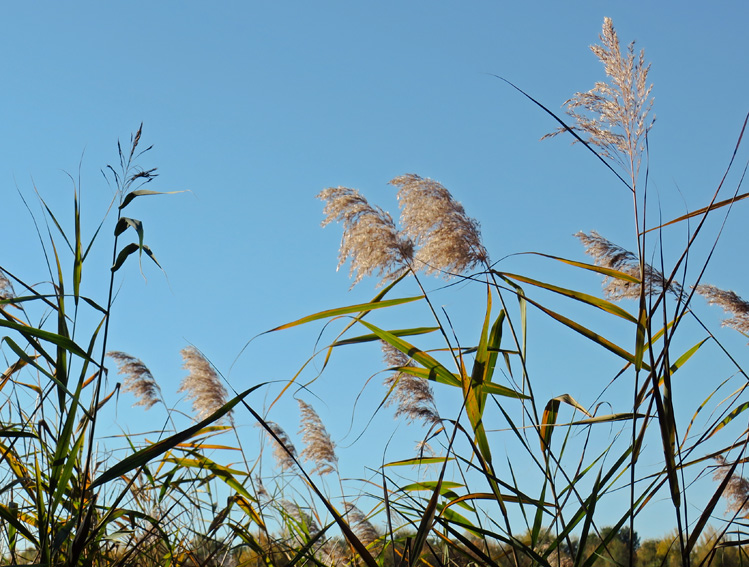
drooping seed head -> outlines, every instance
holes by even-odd
[[[585,247],[585,252],[594,259],[594,263],[598,266],[615,270],[640,280],[640,262],[635,254],[607,240],[595,231],[591,231],[589,235],[578,231],[575,235]],[[640,283],[633,282],[611,276],[605,276],[603,280],[604,295],[611,300],[617,301],[621,299],[638,299],[640,295]],[[661,272],[646,263],[645,268],[645,290],[647,295],[658,294],[662,292],[668,281]],[[682,294],[682,288],[677,282],[673,281],[668,285],[668,290],[678,296]]]
[[[397,278],[403,271],[411,260],[413,253],[413,244],[399,233],[390,215],[385,211],[368,203],[358,190],[341,187],[324,189],[317,197],[325,202],[323,227],[334,221],[343,222],[343,233],[339,253],[339,268],[350,259],[350,276],[354,278],[352,286],[357,284],[364,276],[375,275],[386,281]]]
[[[300,411],[300,429],[305,447],[301,453],[302,458],[315,464],[311,472],[325,475],[335,471],[337,467],[338,458],[335,452],[335,445],[320,418],[313,408],[302,400],[298,400]]]
[[[186,397],[193,400],[192,405],[198,421],[205,419],[223,406],[227,401],[227,392],[218,374],[210,363],[195,346],[188,346],[181,350],[183,361],[183,368],[188,371],[188,375],[183,379],[177,392],[186,392]],[[232,419],[231,412],[223,418]]]
[[[701,285],[696,288],[696,292],[705,297],[710,305],[715,305],[719,306],[726,312],[733,316],[722,321],[722,325],[732,328],[746,335],[749,334],[749,302],[745,301],[733,291],[722,290],[712,285]]]
[[[390,390],[385,405],[389,406],[394,403],[397,405],[395,420],[403,416],[409,424],[419,420],[429,425],[439,424],[441,420],[435,404],[433,391],[428,381],[408,373],[407,367],[414,367],[412,360],[407,356],[387,343],[382,342],[383,359],[390,367],[397,369],[384,380],[384,385]]]
[[[749,480],[737,474],[733,474],[723,492],[722,496],[727,500],[728,510],[741,516],[749,512]],[[729,467],[725,459],[721,455],[714,458],[720,464],[716,469],[712,479],[721,483],[725,477],[726,471]]]
[[[362,512],[351,502],[344,502],[346,513],[346,519],[353,532],[362,543],[366,546],[378,539],[379,535],[376,529]]]
[[[138,400],[133,406],[144,406],[146,411],[161,401],[161,390],[150,371],[142,361],[126,353],[118,351],[111,351],[106,353],[108,357],[112,358],[118,366],[118,373],[125,376],[122,387],[123,392],[130,392],[134,394]]]
[[[426,274],[438,273],[448,278],[472,268],[479,264],[488,263],[488,254],[481,241],[480,227],[477,221],[467,216],[461,204],[455,200],[447,189],[436,181],[413,174],[408,174],[392,179],[390,183],[398,188],[397,196],[401,209],[400,220],[404,233],[418,248],[415,254],[416,269],[424,268]]]
[[[294,468],[295,464],[294,459],[297,458],[297,452],[295,447],[284,430],[277,423],[270,421],[266,421],[267,424],[280,441],[280,443],[272,436],[268,434],[270,440],[273,447],[273,453],[277,466],[283,471]]]

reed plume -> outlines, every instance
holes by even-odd
[[[188,371],[188,375],[183,379],[177,392],[187,392],[186,398],[193,400],[192,406],[198,421],[206,418],[222,407],[227,402],[227,392],[223,385],[219,376],[210,363],[196,347],[188,346],[181,350],[183,361],[183,368]],[[232,421],[232,415],[230,411],[225,417]]]
[[[737,474],[733,474],[724,490],[722,495],[727,501],[728,510],[741,516],[749,512],[749,480]],[[720,482],[724,479],[725,475],[722,469],[729,467],[726,461],[721,455],[714,458],[720,464],[713,476],[714,480]]]
[[[14,298],[15,294],[11,283],[9,279],[5,276],[4,272],[0,268],[0,301],[7,300]]]
[[[383,342],[382,347],[384,362],[396,370],[384,380],[384,384],[391,391],[384,405],[398,404],[394,418],[406,417],[407,423],[412,423],[417,420],[421,420],[429,425],[440,424],[440,418],[435,404],[433,391],[428,381],[409,374],[406,368],[414,366],[412,360],[407,356],[387,343]]]
[[[270,421],[266,421],[268,426],[279,439],[280,443],[268,433],[268,436],[273,446],[273,453],[277,466],[283,471],[294,468],[297,456],[297,452],[295,447],[284,430],[276,423]]]
[[[301,424],[300,429],[305,447],[301,453],[302,458],[315,464],[311,472],[323,475],[329,474],[337,469],[338,458],[335,452],[335,445],[320,418],[313,408],[302,400],[298,400],[301,417]]]
[[[439,273],[446,277],[463,272],[479,264],[488,263],[488,253],[482,244],[479,223],[466,215],[465,210],[459,202],[455,201],[449,191],[436,181],[413,174],[407,174],[393,179],[389,182],[398,188],[397,196],[401,208],[400,219],[404,234],[418,246],[415,256],[418,269],[423,265],[426,274]]]
[[[399,233],[389,213],[369,203],[356,189],[339,187],[326,189],[316,196],[326,202],[324,213],[326,217],[322,223],[323,227],[334,221],[343,222],[343,233],[339,253],[338,269],[350,258],[350,277],[354,277],[353,286],[366,276],[374,274],[386,281],[397,278],[407,267],[413,255],[413,244]]]
[[[705,297],[710,305],[719,305],[726,313],[730,313],[733,316],[722,321],[722,325],[732,328],[746,335],[749,334],[749,302],[745,301],[733,291],[722,290],[712,285],[701,285],[696,288],[696,292]]]
[[[370,544],[379,537],[378,532],[364,514],[352,503],[348,502],[344,502],[347,520],[353,532],[365,546]]]
[[[635,254],[607,240],[595,231],[591,231],[589,235],[579,231],[575,235],[585,247],[585,252],[594,259],[594,263],[598,266],[619,271],[640,280],[640,262]],[[605,296],[611,300],[617,301],[621,299],[638,299],[640,295],[640,283],[636,283],[610,276],[605,276],[603,280],[603,288]],[[661,293],[666,285],[667,281],[663,274],[658,270],[646,263],[645,268],[645,277],[646,291],[648,295]],[[668,286],[668,290],[677,295],[682,294],[682,287],[676,282],[672,281]]]
[[[310,536],[315,536],[321,531],[315,519],[312,515],[302,510],[300,506],[295,503],[285,499],[280,499],[281,506],[285,514],[296,523]]]
[[[572,128],[582,136],[586,142],[598,148],[600,154],[615,161],[630,171],[633,177],[637,177],[646,136],[654,121],[649,116],[653,103],[651,95],[652,85],[647,82],[650,65],[645,63],[644,50],[635,55],[634,42],[630,43],[623,54],[611,19],[606,17],[599,37],[601,45],[591,45],[591,50],[603,65],[608,78],[607,82],[597,82],[591,90],[583,93],[579,92],[564,103],[567,114],[576,122]],[[544,138],[552,137],[566,131],[564,127],[544,136]]]
[[[144,406],[146,411],[161,401],[161,390],[150,371],[142,361],[126,353],[118,351],[111,351],[106,353],[108,357],[112,358],[118,366],[118,373],[125,376],[122,387],[122,392],[130,392],[134,394],[138,400],[133,406]]]

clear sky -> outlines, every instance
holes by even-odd
[[[538,142],[556,124],[545,114],[491,74],[504,76],[556,111],[574,92],[588,90],[604,73],[587,46],[596,42],[604,16],[611,17],[623,43],[635,39],[651,63],[657,121],[651,135],[651,193],[666,220],[706,204],[726,166],[748,107],[749,8],[745,1],[705,2],[677,2],[209,2],[47,2],[5,4],[3,10],[0,106],[0,189],[3,195],[0,264],[34,282],[46,279],[41,250],[18,191],[34,205],[33,187],[70,221],[72,185],[65,172],[81,176],[86,231],[93,232],[112,194],[98,171],[116,160],[116,144],[144,123],[144,142],[155,146],[142,160],[143,167],[158,167],[160,176],[149,188],[188,193],[140,200],[129,212],[145,222],[146,238],[169,277],[145,264],[146,284],[133,263],[120,272],[110,346],[142,358],[173,402],[183,375],[179,350],[190,343],[199,347],[239,390],[264,380],[288,380],[312,352],[319,327],[258,338],[228,372],[244,344],[259,333],[312,312],[372,298],[375,281],[365,281],[350,292],[347,270],[335,271],[340,227],[320,228],[322,204],[313,197],[323,188],[342,185],[361,189],[373,202],[395,213],[397,205],[389,179],[408,172],[440,180],[481,224],[486,246],[495,261],[511,253],[533,250],[584,260],[573,232],[596,229],[613,241],[632,248],[634,239],[630,195],[590,154],[562,139]],[[350,405],[367,380],[383,367],[372,347],[343,357],[301,396],[314,405],[342,448],[345,476],[367,476],[360,464],[377,465],[394,424],[387,409],[358,442],[354,442],[382,397],[381,374],[373,377],[354,412]],[[568,392],[587,405],[618,368],[618,362],[601,356],[606,378],[568,358],[568,333],[533,315],[530,354],[536,357],[544,397]],[[739,209],[710,268],[711,282],[749,296],[743,244],[748,237],[743,209]],[[480,291],[462,288],[439,298],[471,343],[478,330]],[[598,291],[597,281],[547,265],[517,259],[505,266]],[[117,409],[121,426],[132,432],[159,425],[164,413],[130,410],[130,395],[122,395]],[[84,273],[84,292],[103,297],[109,248],[102,245],[100,269]],[[296,404],[279,405],[269,416],[296,435]],[[386,459],[406,458],[419,431],[401,435],[404,445],[389,449]],[[644,518],[641,533],[662,533],[664,522]],[[430,324],[424,312],[411,313],[404,326]],[[257,444],[257,431],[247,427],[248,447]],[[683,231],[671,234],[681,246]]]

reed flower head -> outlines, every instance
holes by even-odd
[[[139,399],[133,406],[144,406],[146,411],[161,401],[161,390],[150,371],[142,361],[126,353],[118,351],[111,351],[106,354],[115,361],[118,367],[118,373],[125,376],[122,389],[125,392],[131,392]]]
[[[334,221],[343,222],[343,234],[339,251],[339,268],[350,258],[350,276],[354,277],[353,286],[365,277],[374,274],[386,281],[397,278],[407,266],[413,256],[413,244],[399,233],[389,213],[369,203],[356,189],[338,187],[326,189],[316,196],[326,202],[324,213],[326,217],[322,224],[323,227]]]
[[[270,421],[266,421],[268,426],[279,439],[280,443],[268,433],[268,436],[273,446],[273,455],[278,467],[283,471],[294,468],[295,464],[294,459],[297,459],[297,452],[295,447],[284,430],[276,423]]]
[[[352,503],[348,502],[344,502],[346,513],[346,518],[349,525],[354,533],[365,546],[376,540],[379,536],[378,532],[361,511]]]
[[[640,262],[635,254],[607,240],[595,231],[591,231],[589,235],[579,231],[575,235],[585,247],[586,253],[594,259],[594,263],[598,266],[619,271],[640,280]],[[603,282],[604,294],[608,299],[616,301],[623,299],[638,299],[640,295],[640,284],[611,276],[605,276]],[[645,263],[645,277],[646,291],[648,295],[661,293],[666,285],[667,281],[663,274],[658,270]],[[677,295],[681,295],[682,289],[678,282],[673,281],[668,285],[668,290]]]
[[[739,515],[743,515],[749,512],[749,481],[740,475],[734,474],[730,479],[722,495],[728,501],[728,510]],[[719,465],[713,476],[714,480],[721,482],[725,476],[723,470],[729,466],[723,457],[719,456],[715,458]]]
[[[746,335],[749,334],[749,302],[745,301],[734,292],[722,290],[712,285],[701,285],[696,288],[697,293],[706,298],[709,304],[720,306],[726,312],[733,316],[722,321],[722,325],[730,327]]]
[[[301,425],[300,429],[305,447],[302,451],[301,455],[305,460],[313,462],[315,466],[311,472],[325,475],[335,471],[337,467],[338,458],[335,452],[335,445],[320,418],[313,408],[302,400],[298,400],[301,416]]]
[[[227,392],[219,376],[210,363],[195,346],[188,346],[181,350],[183,361],[183,368],[188,371],[188,375],[183,379],[178,392],[186,392],[188,397],[193,400],[192,406],[198,421],[206,418],[222,407],[227,401]],[[231,412],[227,415],[231,422]]]
[[[296,528],[300,528],[307,534],[312,537],[316,535],[321,531],[315,519],[312,515],[304,511],[300,506],[295,503],[285,499],[281,499],[280,502],[282,508],[287,517],[297,524]]]
[[[428,381],[408,373],[407,368],[415,366],[410,358],[387,343],[382,342],[383,358],[385,363],[396,370],[384,380],[385,386],[389,388],[390,392],[385,405],[398,404],[394,417],[397,419],[404,416],[409,424],[417,420],[422,420],[429,425],[440,424],[440,418],[435,404],[433,391]]]
[[[415,257],[418,267],[423,264],[426,274],[439,273],[447,277],[467,270],[479,264],[488,263],[488,254],[481,241],[480,227],[477,221],[467,216],[461,204],[455,200],[447,189],[436,181],[413,174],[407,174],[393,179],[389,182],[398,188],[397,196],[401,209],[400,220],[404,233],[418,248]]]
[[[15,294],[11,283],[2,270],[0,270],[0,301],[14,298]]]
[[[588,143],[597,147],[600,154],[631,170],[632,176],[637,177],[646,136],[654,121],[649,116],[653,103],[651,95],[652,85],[647,82],[650,65],[645,63],[644,50],[637,55],[634,50],[634,42],[630,43],[623,54],[611,18],[605,18],[600,36],[601,45],[591,45],[591,50],[603,65],[608,78],[607,82],[597,82],[591,90],[583,93],[579,92],[566,102],[567,114],[576,121],[573,127]],[[566,128],[561,128],[543,137],[550,137],[564,132]]]

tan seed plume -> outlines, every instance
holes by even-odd
[[[337,470],[338,459],[335,450],[335,445],[320,418],[313,408],[302,400],[298,400],[301,416],[300,420],[301,424],[300,430],[305,446],[301,454],[302,458],[315,464],[311,472],[323,475],[329,474]]]
[[[384,384],[390,391],[386,406],[396,403],[397,407],[394,418],[405,417],[408,423],[420,420],[429,425],[440,424],[440,418],[435,404],[433,391],[428,381],[409,374],[406,368],[414,366],[412,360],[407,356],[387,343],[382,342],[383,359],[390,367],[400,369],[395,371],[384,380]]]
[[[0,301],[14,298],[15,294],[11,283],[2,270],[0,270]],[[1,309],[4,306],[0,306]]]
[[[219,376],[210,363],[196,347],[188,346],[181,350],[183,361],[183,368],[188,371],[188,375],[183,379],[178,392],[187,392],[187,398],[193,400],[192,405],[198,421],[205,419],[224,405],[227,401],[227,392]],[[224,417],[231,421],[231,412]]]
[[[277,466],[283,471],[294,468],[295,464],[294,459],[297,458],[297,452],[295,447],[284,430],[276,423],[271,421],[266,421],[268,426],[278,438],[281,442],[281,444],[268,433],[268,437],[273,445],[273,453]]]
[[[111,351],[106,353],[108,357],[112,358],[118,366],[118,373],[125,376],[122,387],[123,392],[130,392],[134,394],[138,400],[133,406],[144,406],[146,411],[161,401],[161,390],[150,371],[142,361],[126,353],[118,351]]]
[[[636,255],[629,251],[607,240],[595,231],[591,231],[589,235],[578,231],[575,235],[585,247],[585,252],[594,259],[594,263],[598,266],[616,270],[638,279],[640,278],[640,264]],[[640,295],[640,284],[606,275],[603,281],[604,294],[608,299],[616,301],[623,299],[638,299]],[[658,270],[645,263],[645,279],[646,291],[648,295],[661,293],[667,281],[663,274]],[[672,281],[667,290],[677,295],[681,295],[682,289],[678,283]]]
[[[591,50],[603,65],[608,81],[597,82],[591,90],[583,93],[579,92],[566,102],[567,113],[575,122],[574,128],[588,143],[597,147],[600,154],[617,162],[636,177],[639,170],[646,135],[655,120],[648,117],[654,101],[650,95],[653,86],[647,82],[650,65],[645,63],[644,50],[635,55],[633,42],[622,52],[617,34],[610,18],[605,18],[600,36],[601,45],[591,45]],[[565,132],[563,127],[543,137],[551,137]]]
[[[393,179],[390,183],[398,188],[397,196],[401,209],[400,220],[404,234],[419,247],[415,255],[417,269],[423,266],[426,274],[439,273],[445,277],[461,273],[480,264],[488,263],[488,254],[481,241],[480,229],[477,221],[467,216],[461,204],[455,200],[447,189],[436,181],[413,174],[407,174]]]
[[[749,480],[735,473],[730,479],[722,495],[727,500],[728,510],[741,516],[749,512]],[[720,466],[716,470],[713,476],[715,481],[722,482],[725,476],[725,469],[729,466],[723,457],[719,456],[714,458]]]
[[[413,253],[413,244],[398,232],[390,215],[378,207],[369,204],[365,198],[355,189],[340,187],[323,190],[317,197],[325,202],[323,227],[334,221],[343,222],[343,234],[339,251],[339,268],[350,258],[350,276],[354,277],[353,286],[365,277],[373,274],[387,281],[397,278],[403,271],[411,260]]]
[[[346,513],[346,520],[354,533],[365,546],[378,539],[379,535],[377,531],[362,512],[352,503],[348,502],[344,502]]]
[[[696,288],[697,293],[705,297],[710,305],[715,305],[719,306],[726,312],[733,316],[722,321],[722,325],[732,328],[746,335],[749,334],[749,302],[745,301],[733,291],[722,290],[712,285],[701,285]]]

